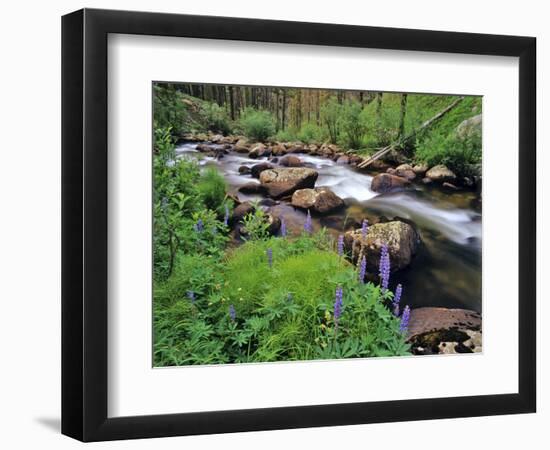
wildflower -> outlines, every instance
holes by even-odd
[[[229,307],[229,316],[231,321],[234,322],[235,322],[236,318],[236,311],[233,304],[232,303]]]
[[[196,299],[196,297],[194,291],[189,290],[186,294],[188,299],[190,299],[192,303],[194,303]]]
[[[229,208],[227,204],[224,205],[225,209],[224,222],[223,222],[226,227],[228,226],[229,216]]]
[[[361,234],[362,238],[365,239],[368,231],[368,220],[366,219],[364,219],[362,223]]]
[[[341,286],[338,286],[335,293],[334,312],[334,318],[335,328],[337,328],[342,313],[343,299],[343,290]]]
[[[382,291],[384,292],[388,289],[390,273],[390,259],[387,245],[385,243],[382,247],[380,256],[379,271],[381,282]]]
[[[273,263],[273,253],[271,248],[268,248],[266,252],[267,256],[267,259],[269,267],[271,268]]]
[[[340,257],[343,255],[344,245],[344,237],[343,235],[339,235],[337,243],[337,252]]]
[[[287,296],[287,302],[290,303],[292,302],[293,298],[292,293],[288,293]]]
[[[194,228],[197,233],[201,233],[202,232],[204,228],[204,224],[202,220],[202,219],[199,218],[194,227]]]
[[[392,301],[394,313],[395,316],[399,316],[400,309],[399,305],[402,293],[402,285],[398,284],[396,288],[395,294]]]
[[[408,305],[405,307],[401,318],[400,329],[401,332],[404,333],[408,330],[409,321],[410,317],[410,309]]]
[[[283,216],[281,218],[280,234],[282,237],[286,237],[287,235],[286,223]]]
[[[309,210],[308,209],[306,220],[304,224],[304,229],[306,233],[311,234],[313,230],[312,223],[311,215]]]
[[[367,266],[366,258],[367,257],[363,256],[360,262],[359,271],[359,281],[360,283],[364,283],[364,281],[366,273],[366,264]]]

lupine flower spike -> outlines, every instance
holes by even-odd
[[[406,333],[408,329],[410,316],[410,309],[408,305],[404,307],[403,314],[402,314],[400,326],[400,330],[402,333]]]
[[[344,237],[343,235],[339,235],[338,237],[337,244],[337,252],[340,257],[343,255],[344,247]]]
[[[196,232],[201,233],[203,231],[204,227],[204,225],[202,219],[198,219],[198,220],[194,227]]]
[[[273,253],[271,248],[268,248],[266,252],[267,256],[267,259],[269,267],[271,268],[273,263]]]
[[[224,220],[224,224],[227,228],[228,225],[229,217],[229,208],[227,204],[225,204],[225,211]]]
[[[364,283],[364,281],[366,273],[366,264],[367,266],[366,258],[367,257],[363,256],[360,262],[359,271],[359,281],[360,283]]]
[[[343,288],[340,286],[338,286],[335,293],[334,312],[334,317],[335,329],[337,329],[342,312],[343,300]]]
[[[236,311],[232,303],[229,307],[229,316],[231,321],[234,322],[235,322],[236,318]]]
[[[282,237],[286,237],[287,235],[286,223],[283,216],[281,218],[280,234]]]
[[[390,259],[387,245],[384,244],[381,250],[379,268],[379,273],[381,281],[382,292],[384,292],[388,289],[390,274]]]
[[[306,220],[304,224],[304,229],[306,233],[311,234],[313,230],[312,225],[312,221],[310,212],[308,209]]]
[[[362,223],[361,234],[362,238],[365,239],[367,235],[368,231],[368,220],[366,219],[364,219]]]
[[[400,312],[400,305],[399,305],[402,294],[402,285],[398,284],[396,288],[392,303],[393,305],[393,311],[395,316],[399,316]]]
[[[194,303],[196,299],[195,294],[193,291],[189,290],[188,292],[187,290],[187,298],[191,300],[192,303]]]

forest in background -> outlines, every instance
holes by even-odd
[[[240,134],[259,141],[300,141],[307,144],[328,142],[361,155],[369,155],[389,145],[395,145],[397,151],[388,156],[399,162],[411,161],[431,165],[444,164],[460,175],[473,176],[480,174],[481,151],[481,129],[462,137],[456,133],[457,126],[466,119],[481,114],[482,98],[473,96],[466,97],[440,120],[425,130],[418,131],[424,123],[457,100],[459,96],[376,92],[221,85],[155,83],[156,127],[164,128],[178,124],[172,131],[177,138],[187,133],[211,131],[223,134]]]

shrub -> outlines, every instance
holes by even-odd
[[[437,131],[427,135],[421,140],[417,142],[415,154],[415,158],[431,166],[439,164],[444,164],[456,173],[460,175],[466,176],[470,175],[471,166],[481,162],[481,133],[475,133],[469,137],[458,138],[454,132],[447,136],[441,132]]]
[[[280,142],[287,142],[294,141],[298,140],[298,138],[295,130],[288,128],[284,130],[280,130],[273,136],[273,140]]]
[[[205,207],[220,213],[222,212],[222,207],[225,197],[227,185],[223,176],[214,168],[207,168],[201,175],[197,185],[197,189],[201,199]]]
[[[269,235],[269,224],[266,219],[267,219],[266,215],[260,207],[256,207],[254,212],[248,214],[243,218],[242,222],[244,227],[243,231],[245,232],[246,236],[245,240],[255,240],[266,239]]]
[[[252,108],[246,108],[240,118],[240,125],[247,136],[258,141],[266,141],[275,131],[275,122],[270,112],[263,110],[256,110]]]
[[[340,134],[340,124],[341,106],[335,97],[331,97],[327,102],[322,105],[320,112],[321,118],[323,122],[327,128],[328,133],[331,143],[336,144],[339,138]]]
[[[297,136],[297,140],[307,143],[319,142],[323,140],[323,134],[322,129],[313,123],[305,123],[301,128]]]
[[[345,145],[352,149],[359,149],[362,145],[364,135],[366,131],[366,127],[361,115],[362,111],[362,107],[360,103],[356,101],[347,101],[341,109],[341,127],[343,131]]]
[[[206,124],[206,128],[211,131],[220,133],[226,135],[231,133],[231,128],[228,117],[226,109],[222,107],[215,103],[208,102],[204,102],[202,108],[202,113]]]

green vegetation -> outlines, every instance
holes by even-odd
[[[370,283],[364,284],[357,282],[357,270],[332,251],[325,235],[305,235],[295,240],[280,238],[250,240],[240,247],[227,252],[226,257],[219,259],[195,255],[182,257],[174,273],[166,282],[158,284],[155,289],[155,365],[171,365],[303,360],[400,355],[408,354],[409,348],[399,327],[400,322],[384,304],[392,298],[392,292],[382,293],[380,287]],[[343,313],[335,320],[335,291],[340,286],[343,291]],[[267,255],[268,248],[273,252],[271,267]]]
[[[261,110],[256,110],[252,108],[246,108],[242,114],[239,124],[244,134],[249,137],[257,141],[264,141],[274,134],[275,130],[275,125],[273,117],[269,111]]]
[[[446,164],[459,174],[467,175],[473,166],[481,161],[481,135],[460,140],[456,135],[456,127],[464,120],[481,113],[481,97],[467,97],[440,120],[422,132],[415,134],[421,125],[456,100],[456,96],[320,90],[268,88],[214,85],[188,85],[154,84],[155,126],[162,129],[171,127],[173,136],[178,137],[185,133],[197,133],[209,131],[224,134],[242,134],[255,141],[297,141],[320,144],[326,142],[337,144],[344,150],[350,150],[366,156],[390,144],[400,143],[405,136],[413,137],[397,146],[412,163]]]

